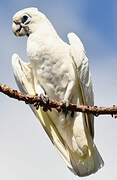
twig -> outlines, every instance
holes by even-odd
[[[90,113],[96,116],[103,115],[112,115],[113,118],[113,115],[117,115],[117,106],[113,105],[112,107],[100,107],[94,106],[82,105],[76,106],[78,105],[72,104],[70,102],[69,106],[65,107],[67,106],[62,102],[58,102],[54,100],[48,100],[48,104],[46,104],[44,100],[41,96],[33,95],[24,94],[7,86],[8,85],[3,85],[0,85],[0,92],[12,98],[16,99],[20,101],[23,101],[27,104],[34,104],[37,108],[38,110],[39,106],[43,107],[43,110],[48,111],[46,110],[50,110],[54,108],[59,112],[65,110],[63,109],[67,108],[67,110],[73,112],[77,112]]]

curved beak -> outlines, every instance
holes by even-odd
[[[12,30],[15,35],[18,36],[20,35],[20,30],[21,32],[22,27],[20,23],[17,23],[13,22],[12,26]]]
[[[12,28],[13,33],[17,36],[26,36],[24,35],[29,36],[29,28],[25,25],[19,22],[18,23],[13,21]]]

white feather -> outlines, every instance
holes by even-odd
[[[62,100],[68,102],[79,104],[89,104],[93,105],[94,100],[88,62],[84,49],[83,45],[80,40],[76,35],[72,33],[68,35],[70,46],[61,40],[53,27],[45,15],[36,10],[28,8],[20,11],[13,17],[14,23],[16,18],[19,23],[24,13],[28,13],[31,17],[31,22],[27,25],[27,29],[29,29],[30,33],[26,32],[25,35],[30,34],[27,43],[27,54],[30,62],[29,64],[23,63],[17,55],[13,55],[13,67],[16,80],[21,91],[31,94],[46,92],[49,97],[58,101]],[[93,141],[93,133],[94,129],[93,124],[93,116],[85,114],[79,113],[75,113],[73,117],[69,114],[66,117],[65,114],[61,112],[60,115],[55,109],[51,112],[44,112],[41,108],[37,110],[32,106],[30,106],[40,121],[42,125],[52,142],[59,151],[61,155],[65,161],[68,167],[76,174],[80,176],[85,176],[96,172],[103,165],[103,161],[96,148]],[[23,36],[25,31],[21,31],[16,35]],[[15,26],[13,26],[15,35],[15,30]]]

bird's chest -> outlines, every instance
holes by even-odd
[[[57,96],[63,96],[69,80],[69,72],[64,62],[63,56],[59,56],[62,54],[57,50],[49,46],[44,45],[40,44],[40,48],[38,49],[35,48],[34,50],[31,49],[28,54],[29,57],[33,68],[34,75],[36,78],[38,83],[42,85],[47,93],[52,95],[53,94]]]
[[[38,55],[39,61],[35,60],[34,62],[33,60],[33,66],[36,71],[37,76],[39,77],[40,81],[46,81],[46,83],[52,83],[53,85],[58,81],[59,83],[59,78],[61,78],[62,74],[63,73],[59,71],[59,68],[62,68],[62,63],[60,59],[58,61],[58,58],[53,56],[54,55],[48,52],[44,52],[46,53],[40,53],[40,55]]]

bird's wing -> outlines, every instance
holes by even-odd
[[[35,93],[34,88],[32,75],[30,65],[30,63],[26,63],[22,61],[21,61],[20,57],[16,54],[13,54],[12,59],[12,63],[13,71],[16,82],[18,86],[21,91],[22,92],[26,94],[29,94],[27,93],[34,95]]]
[[[79,82],[81,90],[83,100],[83,104],[90,105],[94,105],[94,98],[92,86],[91,75],[89,70],[89,66],[88,59],[86,56],[84,47],[80,39],[73,33],[69,33],[68,36],[69,41],[70,45],[70,53],[72,57],[73,61],[73,65],[77,74],[77,75]],[[86,115],[86,123],[93,138],[94,136],[94,119],[93,115],[89,114],[91,115]]]
[[[50,139],[53,144],[58,150],[60,153],[60,154],[65,161],[69,168],[73,171],[72,168],[71,161],[70,163],[70,158],[74,159],[75,162],[75,157],[73,157],[72,152],[64,141],[57,129],[51,118],[48,113],[44,112],[41,107],[37,110],[36,109],[33,105],[30,105],[31,108],[37,117],[38,119],[41,123],[43,127]],[[32,95],[36,94],[33,81],[33,77],[31,68],[30,63],[24,63],[17,54],[14,54],[12,57],[12,65],[15,78],[18,86],[20,90],[24,93],[28,94],[32,94]],[[51,117],[53,112],[53,110],[51,113]]]

